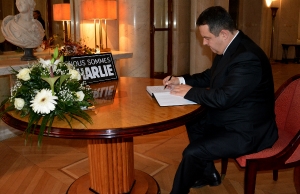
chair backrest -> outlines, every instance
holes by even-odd
[[[284,83],[277,91],[275,95],[276,95],[275,106],[276,121],[278,128],[278,132],[280,137],[277,144],[286,146],[286,142],[287,143],[299,132],[300,128],[300,75],[296,75],[291,78]],[[290,163],[294,162],[299,161],[300,157],[300,146],[298,146],[294,152],[284,163]]]
[[[286,132],[290,132],[289,133],[294,136],[299,130],[300,128],[300,75],[296,75],[283,84],[281,88],[279,88],[275,95],[276,95],[275,106],[275,108],[276,120],[279,132],[283,130]]]
[[[283,155],[279,156],[280,161],[276,160],[277,163],[283,162],[292,166],[293,162],[298,162],[300,159],[300,145],[295,144],[293,145],[290,144],[293,138],[297,139],[299,135],[300,125],[300,74],[289,79],[276,91],[275,96],[275,107],[276,121],[278,129],[279,138],[271,148],[268,148],[256,153],[251,154],[242,156],[235,159],[241,167],[246,167],[246,161],[253,159],[258,159],[271,157],[281,152],[286,148],[287,148]],[[295,140],[298,142],[300,140]]]

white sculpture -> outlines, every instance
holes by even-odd
[[[36,4],[34,0],[16,0],[16,6],[20,13],[14,16],[12,15],[6,16],[3,20],[1,27],[1,30],[5,39],[13,44],[22,48],[35,48],[41,45],[45,33],[42,25],[39,21],[33,18],[33,12]]]

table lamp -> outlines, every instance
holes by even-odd
[[[82,1],[82,19],[87,20],[94,20],[95,36],[95,48],[97,44],[96,37],[96,22],[98,22],[99,39],[99,43],[100,51],[105,52],[111,51],[110,50],[110,48],[107,48],[107,27],[106,20],[110,20],[117,19],[116,2],[115,0],[90,0],[86,1]],[[103,48],[103,43],[102,34],[103,36],[102,29],[102,21],[104,21],[105,37],[106,42],[105,43],[105,48]]]
[[[105,15],[104,6],[102,6],[96,5],[94,0],[86,0],[88,1],[83,1],[81,5],[81,16],[83,20],[93,20],[94,22],[94,28],[95,50],[97,46],[97,21],[99,25],[98,32],[99,30],[99,52],[102,47],[103,49],[102,42],[102,34],[101,19],[105,17]],[[95,11],[96,10],[100,13],[95,13]],[[96,8],[95,6],[100,6]]]
[[[68,40],[68,29],[65,28],[65,22],[71,21],[70,6],[70,4],[68,3],[63,3],[61,4],[53,4],[53,20],[56,21],[62,21],[63,23],[64,41]]]
[[[107,47],[107,41],[108,43],[107,34],[108,34],[107,27],[107,20],[116,20],[117,18],[117,4],[116,0],[102,0],[103,3],[104,1],[104,6],[106,11],[105,18],[101,19],[104,20],[105,37],[105,48],[102,49],[102,50],[107,52],[111,51],[111,49]],[[101,1],[101,0],[94,0],[97,1]]]

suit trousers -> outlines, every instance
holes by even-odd
[[[232,157],[230,156],[235,156],[236,149],[236,142],[234,141],[236,134],[228,131],[223,127],[210,126],[204,125],[205,121],[201,120],[185,124],[190,142],[183,152],[182,159],[176,172],[171,193],[172,194],[187,194],[195,182],[203,177],[203,176],[211,174],[216,171],[213,161],[218,159]],[[231,141],[233,143],[227,143]]]

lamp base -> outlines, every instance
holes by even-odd
[[[110,52],[111,50],[111,48],[102,48],[101,47],[100,52]]]
[[[37,60],[37,57],[33,55],[33,48],[23,48],[24,50],[24,55],[21,57],[21,61],[28,61]]]

